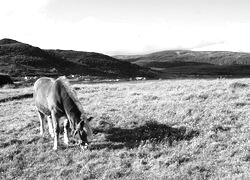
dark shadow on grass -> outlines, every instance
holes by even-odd
[[[33,93],[26,93],[28,94],[23,94],[14,96],[1,99],[0,98],[0,103],[11,101],[16,100],[20,100],[28,98],[32,98],[33,97]]]
[[[195,137],[199,136],[199,131],[193,130],[188,129],[184,127],[176,128],[169,126],[165,124],[160,124],[156,122],[149,122],[142,126],[129,129],[117,128],[112,128],[112,127],[106,130],[98,129],[99,128],[94,129],[94,134],[100,133],[104,133],[105,135],[106,140],[104,142],[100,143],[93,143],[90,148],[91,149],[100,149],[104,148],[115,149],[120,149],[125,147],[128,148],[134,148],[139,146],[142,142],[143,141],[149,141],[157,143],[162,143],[160,142],[168,143],[169,146],[172,146],[174,141],[175,142],[184,141],[182,140],[188,141]]]

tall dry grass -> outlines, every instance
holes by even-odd
[[[37,178],[46,179],[50,178],[67,179],[187,179],[233,179],[237,178],[246,179],[250,178],[250,145],[249,120],[250,94],[249,90],[250,84],[250,79],[215,79],[213,80],[174,80],[134,82],[111,84],[94,84],[90,85],[82,84],[74,85],[76,89],[81,102],[87,114],[94,117],[91,123],[94,128],[95,138],[89,149],[84,152],[78,147],[72,144],[67,148],[60,139],[59,151],[52,151],[53,142],[48,133],[43,137],[39,137],[39,123],[32,98],[24,96],[20,98],[10,98],[0,103],[0,179],[32,179]],[[10,91],[0,90],[0,98],[19,96],[23,93],[29,94],[33,90],[24,88]]]

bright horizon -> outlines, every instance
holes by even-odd
[[[110,55],[137,54],[143,54],[158,51],[176,49],[226,51],[250,52],[250,1],[246,0],[148,0],[52,0],[0,0],[0,20],[1,24],[0,33],[0,39],[5,38],[9,38],[36,46],[45,49],[60,49],[98,52]]]

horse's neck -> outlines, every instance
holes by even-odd
[[[63,89],[64,92],[62,94],[62,98],[65,114],[66,112],[66,115],[70,122],[71,126],[75,127],[75,126],[78,122],[80,119],[81,112],[80,111],[72,98],[70,97],[65,89]]]

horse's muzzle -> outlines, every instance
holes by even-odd
[[[80,145],[79,143],[80,147],[83,151],[88,149],[89,145],[88,143],[83,143],[85,144],[80,143]]]

